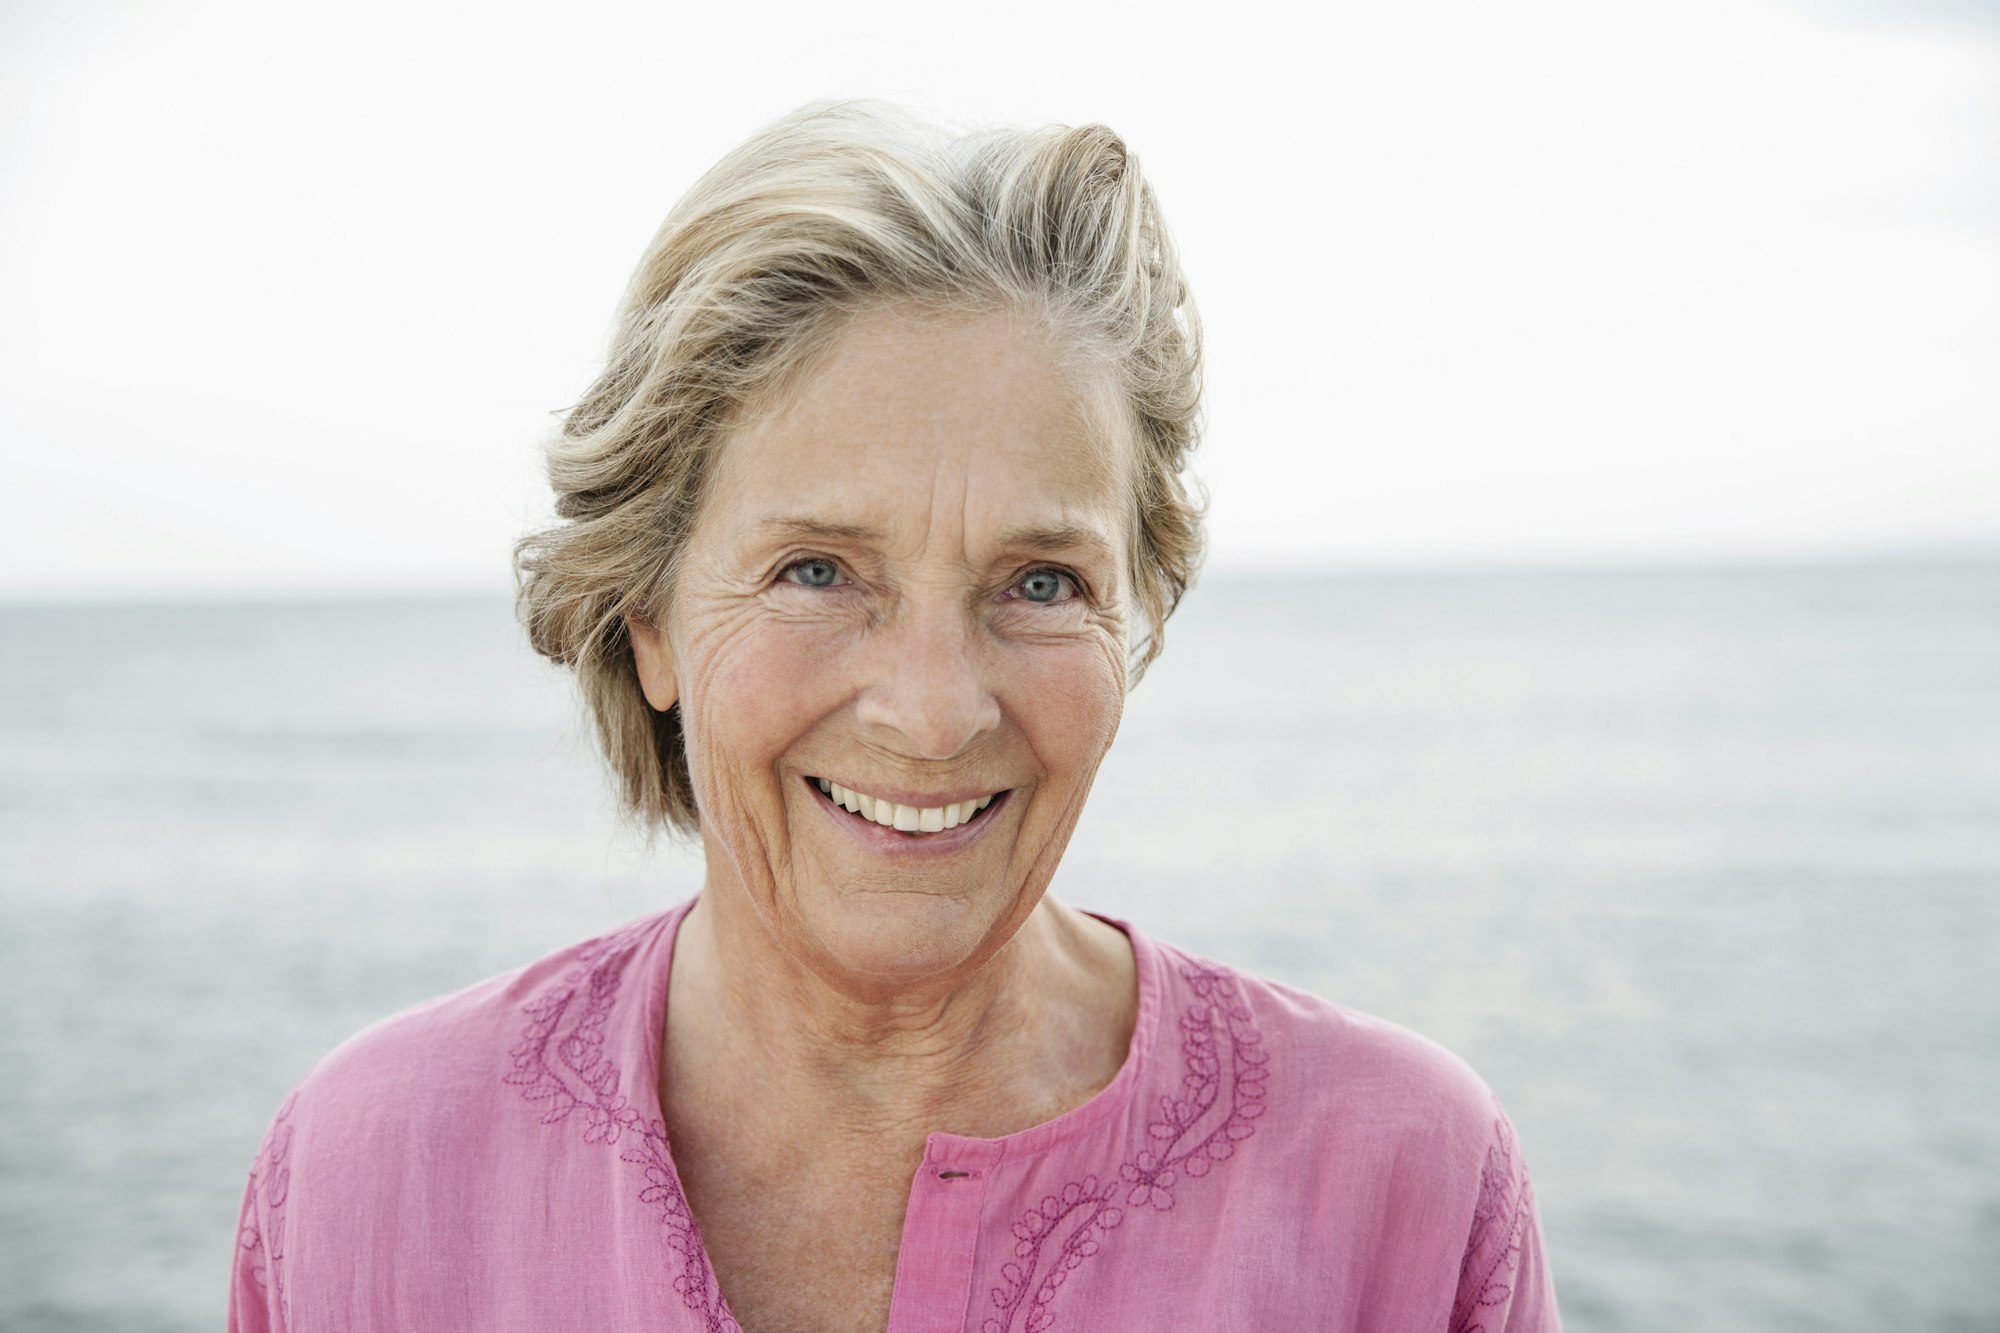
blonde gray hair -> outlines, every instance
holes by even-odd
[[[785,398],[826,351],[842,323],[866,302],[891,297],[950,312],[1025,311],[1047,330],[1065,370],[1109,399],[1099,416],[1129,438],[1136,466],[1127,572],[1143,630],[1129,647],[1128,690],[1163,648],[1163,627],[1196,577],[1204,552],[1205,489],[1194,499],[1182,474],[1202,430],[1201,326],[1153,192],[1121,137],[1103,124],[956,131],[899,106],[871,99],[820,99],[775,120],[722,158],[675,205],[645,251],[622,299],[605,368],[543,446],[559,522],[515,542],[516,611],[537,652],[572,669],[620,795],[620,812],[649,838],[662,827],[694,840],[700,827],[677,706],[658,713],[643,697],[624,617],[663,625],[689,534],[730,425]]]

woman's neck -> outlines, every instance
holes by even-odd
[[[1045,896],[1005,945],[964,975],[891,990],[823,977],[783,952],[743,906],[710,888],[681,922],[673,952],[662,1065],[662,1097],[692,1116],[711,1111],[743,1118],[737,1128],[765,1145],[907,1143],[933,1130],[991,1138],[1044,1122],[1080,1103],[1110,1082],[1125,1059],[1136,1017],[1136,982],[1131,946],[1120,930]]]

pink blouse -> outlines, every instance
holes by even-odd
[[[1524,1157],[1497,1096],[1460,1058],[1412,1031],[1150,938],[1125,921],[1093,913],[1128,934],[1138,963],[1140,1009],[1127,1060],[1112,1082],[1086,1103],[1042,1125],[990,1140],[934,1131],[911,1184],[888,1324],[891,1333],[1197,1329],[1560,1333],[1560,1320]],[[229,1329],[422,1333],[737,1329],[680,1187],[656,1092],[672,946],[693,899],[377,1022],[328,1052],[277,1109],[249,1171],[233,1268]]]

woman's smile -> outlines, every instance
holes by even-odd
[[[914,807],[872,797],[832,783],[830,779],[809,776],[802,779],[814,804],[869,850],[896,855],[946,855],[963,849],[980,839],[1001,808],[1007,805],[1014,789],[1005,789],[989,796],[932,807]]]

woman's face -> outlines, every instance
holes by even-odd
[[[1061,858],[1123,711],[1127,633],[1126,547],[1131,489],[1129,440],[1101,440],[1030,327],[999,315],[942,316],[884,303],[861,313],[781,413],[746,422],[726,443],[691,538],[665,634],[631,624],[640,677],[655,709],[678,701],[701,818],[710,892],[750,906],[787,954],[851,988],[950,978],[999,950],[1037,905]],[[943,832],[902,832],[836,806],[819,781],[919,809],[1004,792],[968,823]]]

